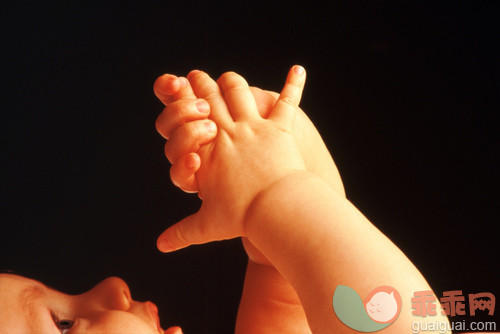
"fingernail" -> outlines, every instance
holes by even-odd
[[[205,124],[206,129],[210,132],[212,132],[216,131],[216,126],[214,122],[210,121],[206,121]]]
[[[169,78],[165,81],[164,82],[164,87],[172,87],[175,83],[177,79],[178,78]]]
[[[196,109],[201,113],[205,114],[209,112],[209,103],[204,100],[200,100],[196,102]]]
[[[305,73],[305,69],[301,66],[298,65],[294,66],[294,71],[297,75],[301,76]]]

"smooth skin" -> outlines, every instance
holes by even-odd
[[[391,285],[400,292],[405,306],[397,321],[381,332],[394,333],[407,332],[415,319],[411,316],[410,299],[414,291],[430,289],[424,278],[398,248],[369,222],[337,189],[316,174],[306,171],[305,162],[293,137],[293,125],[297,117],[299,96],[296,89],[287,89],[287,84],[301,88],[300,81],[304,79],[300,71],[292,70],[280,98],[266,120],[261,117],[250,90],[242,78],[233,73],[224,74],[216,83],[200,71],[188,76],[192,87],[201,87],[197,96],[205,98],[210,105],[212,119],[217,123],[219,133],[215,139],[197,151],[202,163],[196,176],[203,200],[200,211],[166,230],[158,240],[160,250],[171,251],[193,244],[245,235],[296,290],[305,311],[311,331],[321,333],[329,333],[333,331],[350,332],[334,315],[331,304],[333,289],[340,284],[350,286],[362,296],[366,295],[374,288],[381,285]],[[278,317],[270,317],[269,328],[274,321],[288,321]],[[438,316],[428,321],[447,321],[446,317]],[[246,328],[238,327],[242,333]]]

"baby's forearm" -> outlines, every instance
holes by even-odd
[[[347,333],[349,328],[341,323],[333,311],[332,299],[335,288],[339,285],[349,286],[364,297],[376,287],[387,285],[399,290],[404,306],[396,322],[381,332],[409,332],[412,320],[410,299],[415,291],[430,290],[426,281],[404,254],[386,237],[367,220],[354,206],[317,176],[307,172],[300,172],[282,179],[265,190],[254,201],[247,214],[245,224],[247,236],[252,243],[265,254],[275,267],[295,288],[304,307],[311,328],[314,333],[331,333],[334,328]]]

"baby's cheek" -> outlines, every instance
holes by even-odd
[[[86,319],[83,331],[87,333],[109,333],[132,334],[140,333],[147,334],[153,334],[158,333],[144,321],[138,317],[130,313],[121,311],[109,311],[107,312],[103,312],[94,315],[94,317]]]

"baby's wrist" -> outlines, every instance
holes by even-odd
[[[286,207],[295,205],[293,198],[300,198],[301,190],[319,184],[323,185],[326,183],[322,178],[311,172],[303,170],[297,170],[275,181],[259,192],[254,198],[247,209],[244,219],[245,236],[252,242],[254,238],[261,239],[259,225],[264,221],[271,224],[276,222],[276,211],[286,210]]]

